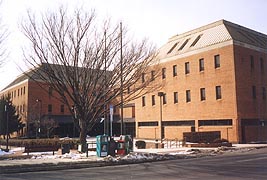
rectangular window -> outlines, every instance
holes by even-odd
[[[199,60],[199,69],[200,73],[202,71],[204,71],[204,59],[202,58],[200,59]]]
[[[217,99],[222,99],[221,88],[221,86],[216,86],[215,90],[216,88],[216,99],[219,100]]]
[[[145,82],[145,73],[142,73],[142,78],[141,76],[142,80],[142,84],[143,83]]]
[[[189,62],[186,62],[185,65],[185,74],[189,74],[190,72],[190,67]]]
[[[199,126],[230,126],[234,123],[232,123],[232,119],[219,119],[217,120],[199,120],[198,123],[199,121]]]
[[[154,122],[138,122],[138,126],[158,126],[158,122],[156,121],[152,121]]]
[[[151,71],[151,80],[152,82],[155,78],[155,71],[153,71],[155,70]]]
[[[152,95],[152,106],[156,105],[155,104],[155,95]]]
[[[144,108],[145,104],[145,96],[143,96],[142,99],[142,105]]]
[[[167,100],[166,93],[164,93],[162,97],[163,99],[163,104],[167,104]]]
[[[53,92],[53,91],[52,87],[49,87],[48,91],[49,97],[51,97]]]
[[[171,53],[173,50],[178,44],[179,43],[175,43],[172,47],[168,52],[167,54]]]
[[[186,90],[186,102],[191,102],[191,94],[190,90]]]
[[[250,59],[250,65],[252,71],[254,68],[254,58],[251,54]]]
[[[199,40],[201,38],[202,34],[200,35],[197,36],[197,37],[191,45],[190,47],[196,46],[195,45]]]
[[[23,89],[23,93],[25,96],[25,85]]]
[[[200,88],[200,100],[202,101],[206,100],[205,89],[206,88]]]
[[[266,98],[266,88],[264,87],[262,87],[262,99],[265,100]]]
[[[52,111],[52,104],[48,104],[48,112],[51,113]]]
[[[174,104],[178,103],[178,92],[174,92]]]
[[[263,74],[264,71],[265,66],[264,68],[264,62],[263,58],[260,58],[260,63],[261,71]]]
[[[64,113],[64,105],[61,105],[60,108],[61,113]]]
[[[187,43],[188,43],[189,39],[186,39],[185,41],[178,50],[179,51],[183,49]]]
[[[256,86],[252,86],[252,98],[255,99],[256,99]]]
[[[18,98],[20,94],[20,89],[18,89]]]
[[[162,68],[162,79],[165,79],[166,77],[166,68]]]
[[[215,69],[220,67],[220,55],[215,55],[214,58],[214,63]]]
[[[173,77],[177,76],[177,65],[173,65]]]

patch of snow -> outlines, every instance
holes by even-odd
[[[14,154],[13,150],[11,150],[8,152],[6,152],[0,149],[0,156],[11,154]]]

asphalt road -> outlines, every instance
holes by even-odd
[[[146,180],[150,179],[157,180],[163,180],[196,179],[200,180],[204,179],[221,180],[219,179],[228,180],[238,180],[251,179],[255,180],[257,179],[262,180],[267,179],[267,148],[263,148],[247,152],[231,153],[222,155],[205,157],[194,159],[185,159],[147,163],[128,165],[115,166],[81,169],[77,169],[56,171],[34,172],[27,173],[5,174],[0,175],[0,180],[53,180],[86,180],[90,179],[99,180],[128,180],[132,179],[141,180]]]

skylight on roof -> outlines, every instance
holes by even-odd
[[[171,53],[173,50],[178,44],[178,41],[177,44],[176,42],[168,52],[167,54]]]
[[[198,35],[197,37],[191,45],[190,47],[192,47],[196,45],[196,44],[200,39],[203,34]]]
[[[183,49],[187,43],[188,43],[189,39],[186,39],[185,41],[178,50],[179,51]]]

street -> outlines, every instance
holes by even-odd
[[[41,180],[53,179],[58,180],[76,180],[99,179],[99,180],[132,179],[144,180],[151,179],[155,180],[158,179],[172,180],[183,179],[211,179],[215,180],[224,179],[230,180],[232,179],[236,180],[240,179],[266,179],[267,175],[267,147],[246,152],[227,153],[222,155],[205,157],[193,159],[185,159],[165,161],[138,164],[115,166],[81,169],[77,169],[57,171],[32,172],[28,173],[4,174],[0,175],[0,180],[32,180],[36,179]]]

